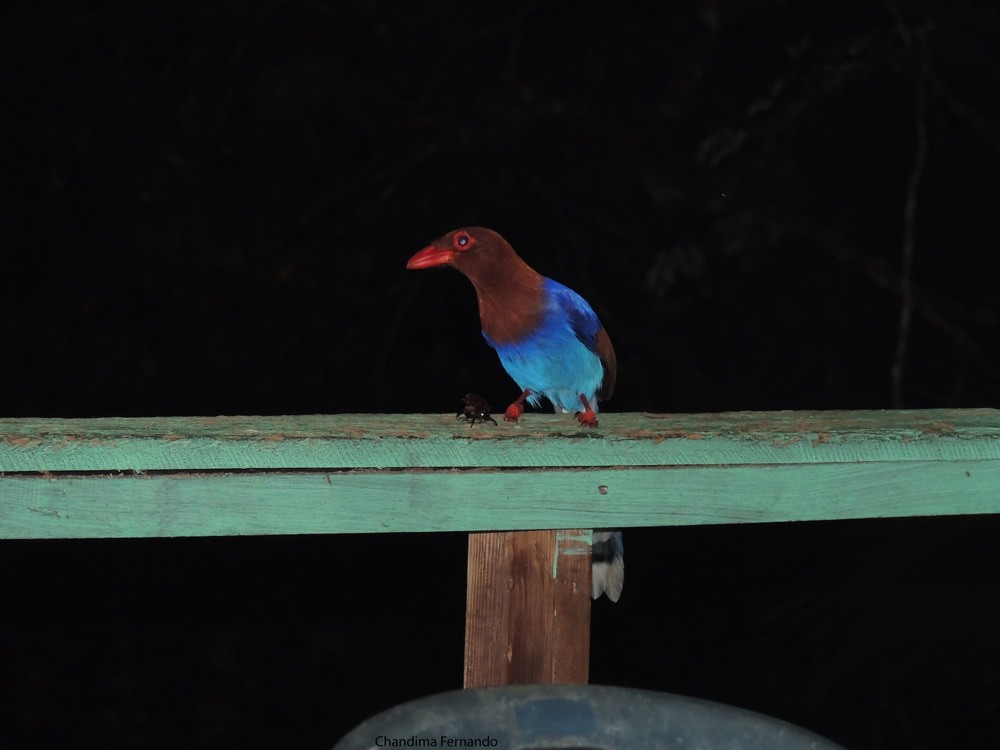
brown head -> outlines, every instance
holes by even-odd
[[[465,227],[448,233],[413,256],[407,263],[407,269],[420,269],[443,265],[452,266],[468,277],[476,289],[483,331],[497,344],[516,342],[538,327],[544,309],[542,289],[544,278],[526,264],[503,237],[494,231],[483,227]]]

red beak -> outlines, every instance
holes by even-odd
[[[451,250],[439,248],[433,245],[425,248],[413,256],[407,263],[407,269],[421,269],[449,263],[455,258],[455,252]]]

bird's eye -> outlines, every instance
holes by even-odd
[[[474,238],[466,232],[463,231],[456,234],[453,241],[454,246],[456,250],[466,250],[474,244],[475,242]]]

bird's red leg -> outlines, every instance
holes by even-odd
[[[523,404],[526,398],[532,394],[531,389],[526,389],[506,410],[504,417],[504,421],[517,422],[523,412]]]
[[[587,398],[581,393],[579,397],[584,407],[584,411],[577,414],[577,418],[581,425],[587,427],[597,427],[598,423],[595,412],[592,409]]]

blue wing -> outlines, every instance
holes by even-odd
[[[550,300],[564,312],[568,319],[572,330],[577,339],[582,343],[592,352],[597,353],[597,335],[602,326],[595,313],[586,301],[574,291],[563,285],[550,279],[546,279],[545,286]]]

